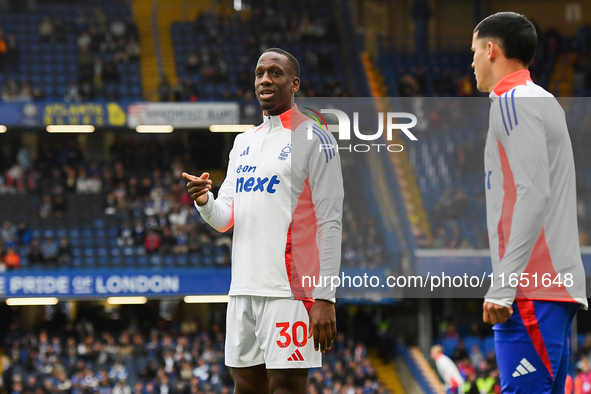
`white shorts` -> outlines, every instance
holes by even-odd
[[[322,363],[320,350],[315,352],[313,338],[308,339],[309,314],[304,301],[291,299],[263,297],[257,296],[230,296],[228,301],[225,352],[225,364],[229,367],[244,368],[264,364],[267,369],[278,369],[311,368],[321,367]]]

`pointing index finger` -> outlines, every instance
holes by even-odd
[[[182,176],[186,181],[192,181],[196,179],[197,179],[197,177],[193,175],[189,174],[183,171]]]

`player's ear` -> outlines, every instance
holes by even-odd
[[[496,54],[495,48],[495,44],[491,41],[488,41],[487,44],[487,57],[489,61],[492,61],[494,58]]]
[[[292,80],[292,84],[290,90],[292,94],[294,94],[299,90],[300,84],[301,82],[299,77],[295,77],[295,75]]]

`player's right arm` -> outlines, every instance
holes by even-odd
[[[231,150],[229,163],[226,177],[218,193],[218,197],[214,198],[213,193],[211,193],[211,181],[207,172],[198,177],[183,172],[183,178],[188,181],[187,186],[187,190],[195,202],[195,206],[205,221],[218,231],[225,232],[233,226],[234,222],[233,210],[235,177],[236,173],[234,166],[233,152]]]

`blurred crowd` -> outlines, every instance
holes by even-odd
[[[129,322],[120,329],[106,327],[118,327],[120,322],[112,321],[98,327],[89,319],[82,317],[74,321],[68,321],[59,328],[49,328],[42,324],[35,330],[26,330],[20,324],[20,320],[16,320],[10,324],[3,346],[0,350],[0,364],[1,368],[0,389],[13,393],[33,394],[61,392],[78,393],[127,394],[135,393],[142,394],[223,394],[232,392],[233,384],[228,369],[224,364],[224,330],[221,324],[212,323],[208,329],[202,329],[196,320],[187,317],[180,322],[152,321],[140,321],[136,318],[125,320]],[[369,360],[366,347],[339,333],[332,349],[324,355],[323,367],[310,370],[308,393],[330,394],[385,394],[389,392],[377,381],[375,369]]]
[[[121,76],[117,66],[123,62],[138,62],[141,53],[138,28],[132,18],[110,20],[99,6],[89,16],[81,8],[75,20],[68,20],[47,16],[42,19],[37,28],[39,40],[43,43],[68,43],[70,36],[76,40],[78,75],[68,82],[64,99],[70,101],[92,100],[96,98],[117,99],[116,89],[104,89],[109,85],[115,85],[120,82]],[[45,99],[45,95],[40,86],[34,86],[27,80],[18,81],[14,78],[9,77],[4,80],[0,97],[6,102],[40,101]],[[15,34],[6,35],[0,25],[0,73],[19,71],[19,44]]]
[[[23,102],[35,100],[36,101],[42,100],[44,97],[42,90],[38,87],[32,87],[30,83],[26,80],[19,83],[13,78],[9,77],[3,81],[0,97],[4,102]],[[19,65],[19,44],[15,34],[5,34],[4,30],[0,26],[0,74],[9,73],[17,70]]]
[[[119,139],[110,147],[109,161],[100,162],[88,159],[76,142],[58,143],[41,142],[34,153],[29,146],[23,145],[10,154],[0,151],[0,194],[25,195],[39,199],[38,210],[28,221],[5,220],[0,231],[0,259],[6,269],[19,268],[15,253],[27,258],[30,264],[51,267],[72,262],[72,245],[67,236],[46,237],[37,230],[53,226],[56,230],[69,226],[68,218],[76,214],[70,206],[77,196],[102,196],[102,207],[86,207],[87,211],[96,211],[96,219],[104,219],[117,227],[117,246],[140,248],[149,255],[188,254],[211,254],[214,266],[229,266],[232,230],[220,234],[202,220],[185,189],[185,182],[179,174],[196,167],[189,152],[196,153],[204,147],[184,146],[178,142],[147,141],[143,142]],[[344,206],[342,267],[375,268],[383,266],[385,260],[382,237],[373,218],[364,204],[353,204],[346,200]],[[354,195],[356,190],[354,161],[343,159],[345,185],[348,195]],[[212,191],[216,193],[223,179],[219,176]]]
[[[220,250],[212,263],[221,266],[228,266],[232,231],[221,234],[205,224],[194,207],[180,175],[184,169],[191,168],[191,164],[183,160],[182,149],[172,143],[164,144],[153,142],[130,144],[135,153],[132,158],[128,153],[129,143],[116,143],[111,148],[111,161],[102,163],[86,160],[82,151],[74,141],[68,144],[41,144],[34,160],[29,148],[24,146],[19,149],[14,160],[0,160],[0,194],[22,194],[41,199],[38,209],[29,222],[19,223],[4,221],[0,236],[0,256],[6,268],[17,268],[19,264],[10,258],[15,251],[25,251],[30,263],[51,266],[55,263],[69,262],[72,251],[67,238],[43,238],[34,224],[46,226],[50,223],[54,224],[56,230],[67,226],[68,202],[78,195],[97,195],[103,197],[103,207],[88,207],[98,212],[97,218],[107,219],[118,227],[117,240],[119,246],[143,247],[148,254],[208,253],[213,249]],[[151,155],[156,148],[160,153]]]
[[[99,94],[107,99],[117,99],[117,93],[105,90],[106,85],[115,85],[120,82],[121,76],[117,67],[118,63],[137,62],[140,56],[141,50],[139,43],[139,34],[137,26],[131,17],[126,20],[120,19],[109,20],[101,8],[96,7],[91,16],[87,16],[81,9],[73,27],[76,33],[78,51],[77,55],[78,75],[78,80],[73,80],[69,83],[65,100],[69,101],[94,100]],[[51,25],[52,21],[47,17],[40,26]],[[46,38],[42,33],[41,37],[47,40],[53,37],[52,29],[47,29],[50,34]]]
[[[350,338],[348,338],[342,333],[338,333],[337,338],[333,344],[330,351],[323,356],[323,364],[322,368],[311,370],[308,385],[308,394],[387,394],[389,392],[382,383],[377,380],[376,371],[369,358],[367,349],[365,345]]]
[[[221,93],[219,99],[224,100],[253,100],[254,81],[253,70],[260,54],[266,49],[272,47],[288,47],[293,44],[300,43],[308,46],[299,60],[303,72],[302,83],[298,96],[343,97],[351,94],[331,76],[337,72],[336,65],[339,55],[333,48],[339,41],[331,14],[319,14],[314,12],[323,2],[316,0],[308,0],[296,6],[292,3],[282,0],[271,4],[261,1],[251,1],[247,19],[235,10],[221,10],[200,13],[194,23],[195,34],[205,37],[206,44],[193,49],[186,56],[185,67],[188,74],[197,74],[206,80],[227,84],[229,73],[227,54],[222,48],[225,43],[233,42],[233,38],[240,37],[248,30],[248,37],[241,49],[240,70],[236,86],[228,87]],[[197,85],[190,76],[184,81],[179,81],[173,86],[166,76],[162,76],[159,87],[160,100],[165,101],[197,101],[200,95]],[[310,77],[319,73],[326,77],[321,84],[314,83]]]
[[[55,392],[117,394],[146,393],[175,393],[190,394],[229,393],[232,385],[228,370],[223,363],[224,333],[219,324],[212,324],[209,330],[202,330],[195,320],[187,319],[179,325],[170,323],[154,324],[150,327],[142,326],[136,319],[121,330],[111,329],[97,329],[91,321],[83,317],[74,322],[70,321],[57,330],[38,329],[33,332],[24,330],[15,323],[11,324],[4,346],[1,359],[3,373],[0,387],[13,393],[40,393]]]

